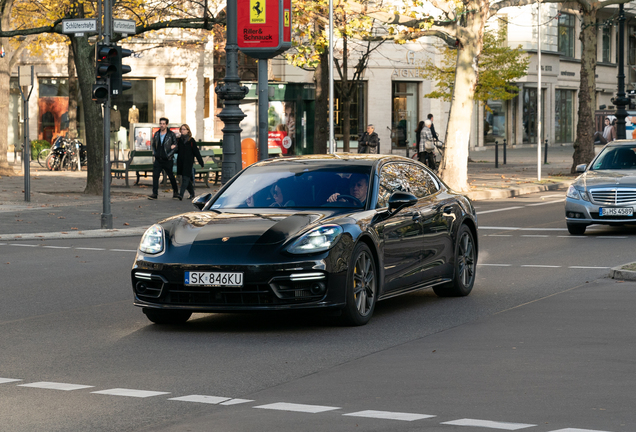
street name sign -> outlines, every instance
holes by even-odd
[[[240,50],[247,55],[254,58],[263,59],[271,58],[285,51],[291,47],[291,24],[292,20],[291,9],[291,0],[246,0],[238,2],[237,19],[237,25],[238,45]]]
[[[132,34],[136,34],[136,23],[134,20],[114,19],[113,22],[113,31],[117,33],[126,34],[124,35]]]
[[[85,33],[93,33],[97,32],[97,19],[69,19],[62,21],[62,30],[64,34],[74,34],[77,36],[83,35]]]

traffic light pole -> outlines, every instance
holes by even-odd
[[[110,108],[111,104],[110,77],[106,80],[108,88],[108,94],[106,99],[103,104],[103,128],[104,142],[103,148],[104,152],[103,157],[103,211],[101,215],[101,229],[113,229],[113,224],[111,211],[110,192],[110,183],[111,179],[110,164]],[[104,19],[103,32],[103,44],[110,44],[112,31],[112,9],[111,0],[103,0],[103,15]]]

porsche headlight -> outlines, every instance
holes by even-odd
[[[582,199],[580,194],[578,190],[572,185],[570,185],[566,194],[567,197],[570,198],[580,200]]]
[[[164,248],[164,232],[163,228],[159,225],[155,224],[148,228],[144,234],[142,238],[138,249],[142,252],[150,254],[156,254],[162,252]]]
[[[287,248],[288,252],[295,254],[312,253],[325,251],[330,249],[339,239],[343,232],[342,226],[337,225],[325,225],[313,229],[303,235]]]

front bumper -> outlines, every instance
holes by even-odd
[[[619,207],[634,207],[634,216],[621,216],[603,217],[599,216],[599,211],[600,207],[613,207],[606,205],[598,205],[588,201],[566,198],[565,205],[565,210],[566,222],[572,224],[583,224],[587,225],[594,224],[636,224],[636,206],[632,205],[616,206]]]
[[[346,279],[346,269],[336,273],[327,271],[325,262],[321,260],[303,262],[260,265],[207,266],[176,264],[158,264],[137,260],[131,272],[132,285],[134,296],[134,304],[139,307],[188,310],[194,312],[215,312],[300,309],[341,307],[345,305]],[[186,271],[207,271],[240,272],[244,273],[244,283],[242,287],[226,287],[192,286],[184,284]]]

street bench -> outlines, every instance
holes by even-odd
[[[209,188],[209,179],[212,172],[215,175],[214,184],[217,184],[220,178],[222,170],[222,162],[223,156],[222,141],[208,141],[210,142],[199,141],[197,143],[204,163],[204,167],[200,167],[199,164],[195,165],[195,178],[197,177],[205,182],[205,186]]]
[[[152,177],[153,167],[153,158],[152,151],[148,150],[131,150],[128,159],[123,161],[111,161],[111,183],[113,178],[125,178],[126,187],[129,187],[129,172],[135,172],[137,177],[135,185],[139,184],[142,174],[144,178],[148,177],[148,172]],[[165,173],[163,173],[164,179],[165,181]]]

